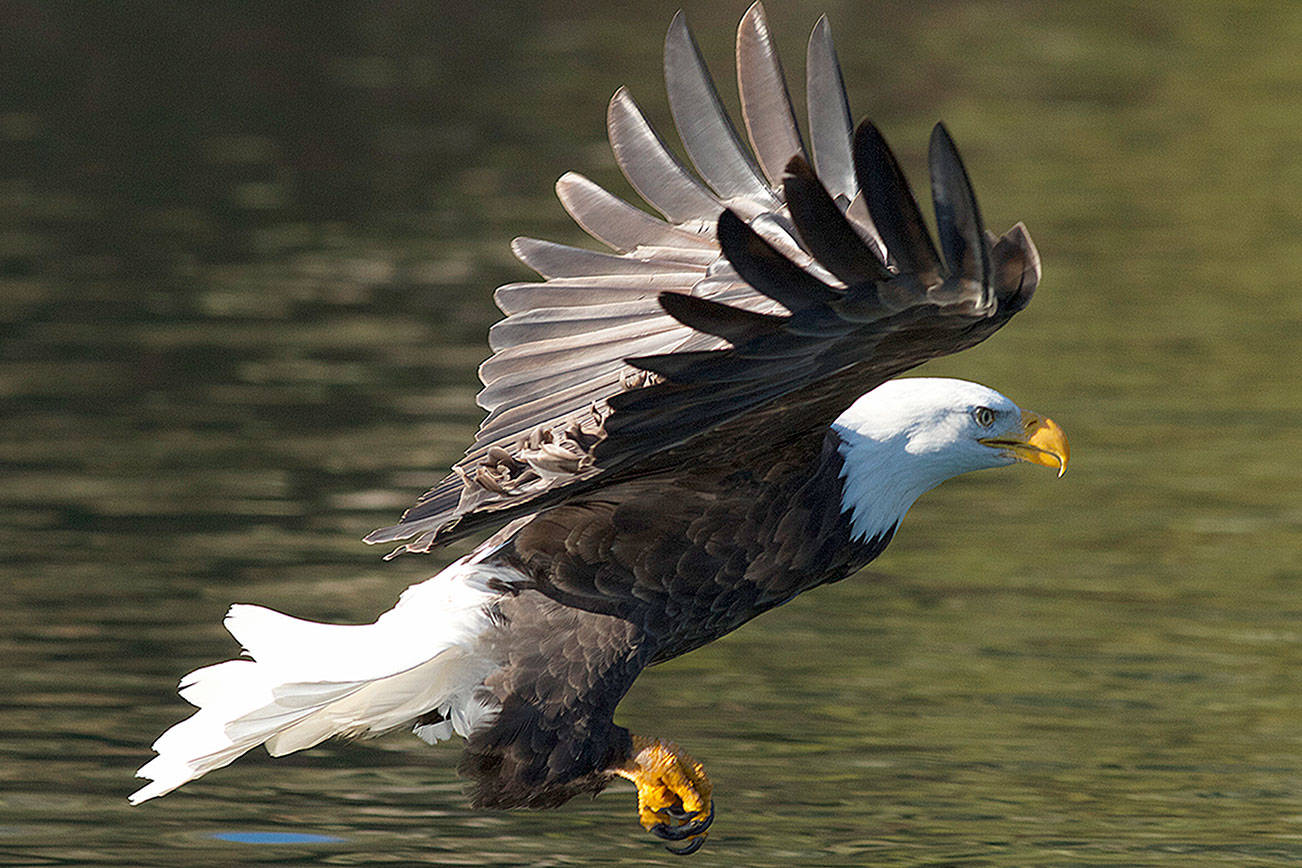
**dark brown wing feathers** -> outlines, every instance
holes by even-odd
[[[767,314],[760,314],[683,293],[666,292],[660,295],[659,300],[662,307],[677,321],[699,331],[717,336],[737,345],[778,334],[782,328],[784,318]]]
[[[891,280],[892,274],[862,238],[833,199],[803,157],[796,156],[787,164],[787,174],[783,181],[786,202],[796,229],[806,249],[839,280],[849,286]]]
[[[940,242],[951,277],[968,281],[983,289],[990,285],[990,254],[985,237],[985,230],[969,179],[956,148],[943,123],[938,123],[933,129],[929,149],[929,161],[932,193]]]
[[[930,283],[941,271],[938,257],[912,192],[895,157],[878,129],[869,121],[863,121],[855,133],[854,152],[856,174],[870,215],[898,272],[916,275],[925,283]]]

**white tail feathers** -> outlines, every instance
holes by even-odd
[[[488,578],[510,581],[520,577],[501,568],[477,564],[467,557],[433,578],[407,589],[395,607],[370,625],[329,625],[298,619],[258,606],[234,605],[224,623],[252,659],[233,660],[196,670],[181,680],[180,695],[200,710],[164,733],[153,746],[158,755],[136,774],[153,781],[129,797],[133,805],[164,794],[205,773],[224,766],[260,743],[275,757],[307,748],[335,735],[356,736],[379,733],[407,723],[429,711],[438,710],[446,720],[417,727],[417,735],[431,743],[455,733],[466,735],[496,710],[484,698],[479,686],[495,666],[482,647],[481,637],[493,627],[487,607],[498,594],[487,587]]]

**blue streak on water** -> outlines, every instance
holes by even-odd
[[[252,844],[287,844],[340,842],[346,839],[327,835],[304,833],[276,832],[222,832],[213,834],[212,838],[228,842]]]

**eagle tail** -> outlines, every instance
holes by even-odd
[[[128,797],[132,805],[163,795],[262,744],[275,757],[314,746],[332,736],[373,736],[416,720],[416,734],[431,743],[455,734],[467,735],[496,712],[482,689],[483,680],[495,667],[480,640],[492,627],[491,603],[500,593],[489,588],[490,581],[508,579],[500,568],[478,564],[467,557],[435,577],[409,588],[394,608],[368,625],[334,625],[302,620],[259,606],[233,605],[223,623],[242,645],[248,657],[200,668],[182,679],[179,694],[199,710],[167,731],[152,745],[158,755],[136,773],[151,782]]]

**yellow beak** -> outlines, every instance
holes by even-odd
[[[1062,429],[1050,419],[1024,410],[1021,417],[1022,434],[1017,437],[983,439],[979,441],[985,445],[1003,449],[1019,460],[1057,469],[1059,478],[1065,473],[1070,453],[1068,442]]]

